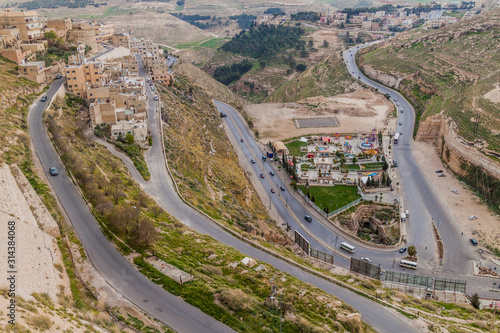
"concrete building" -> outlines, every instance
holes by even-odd
[[[19,73],[24,77],[25,77],[30,80],[35,82],[40,83],[44,82],[46,78],[46,73],[45,75],[46,69],[45,64],[42,60],[38,62],[29,62],[24,64],[20,64],[19,67]]]
[[[87,85],[94,85],[104,82],[103,70],[103,66],[101,62],[89,62],[79,65],[74,65],[66,67],[64,71],[66,78],[66,83],[68,92],[76,95],[83,98],[86,98],[86,89]]]
[[[125,47],[131,50],[130,37],[127,33],[122,33],[120,34],[113,34],[111,38],[111,42],[114,46],[119,47]]]
[[[139,145],[145,147],[147,147],[148,127],[146,122],[130,120],[131,121],[119,121],[118,123],[111,126],[111,138],[116,140],[120,136],[126,137],[127,134],[130,134],[134,136],[134,142]]]
[[[20,11],[2,10],[0,13],[0,29],[18,29],[20,34],[20,39],[24,42],[28,43],[44,38],[43,31],[44,25],[42,21],[40,20],[36,11]]]
[[[48,31],[52,31],[56,33],[56,36],[65,40],[66,40],[68,32],[72,29],[72,22],[70,18],[64,18],[62,19],[51,19],[47,20],[47,26],[45,30]]]

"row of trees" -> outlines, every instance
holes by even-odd
[[[128,197],[125,192],[125,184],[120,176],[114,175],[106,177],[97,167],[94,161],[86,161],[66,142],[68,134],[55,120],[49,117],[47,121],[49,131],[53,136],[55,144],[61,155],[61,159],[71,172],[100,219],[106,222],[110,229],[118,235],[123,237],[128,243],[137,249],[153,247],[158,236],[152,219],[140,211],[146,210],[150,204],[149,198],[142,192],[138,192],[134,198]],[[93,143],[86,133],[86,123],[82,121],[75,132],[68,135],[75,137],[69,141],[79,140],[83,146],[91,147]],[[111,159],[110,164],[113,169],[119,169],[118,164]]]
[[[228,85],[232,82],[239,79],[242,75],[249,71],[252,67],[252,62],[246,59],[239,63],[234,63],[231,65],[225,65],[217,67],[213,73],[213,77],[218,81],[226,85]]]
[[[257,59],[274,58],[277,54],[286,49],[293,47],[299,42],[300,38],[304,33],[303,29],[299,27],[280,26],[268,25],[261,25],[257,27],[251,27],[248,31],[242,30],[239,34],[235,35],[232,39],[221,46],[222,50]]]
[[[236,20],[240,29],[247,29],[251,28],[254,24],[254,22],[257,17],[253,15],[252,15],[240,14],[242,15],[238,15],[230,16],[229,19],[234,20]]]
[[[291,20],[302,21],[309,21],[313,22],[321,20],[320,19],[320,15],[318,12],[310,11],[305,11],[303,12],[299,12],[295,14],[291,14]]]

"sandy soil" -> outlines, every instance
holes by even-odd
[[[6,246],[8,239],[7,221],[15,221],[15,261],[13,270],[17,271],[16,278],[17,294],[28,300],[33,300],[32,293],[46,293],[55,301],[59,292],[59,285],[64,286],[68,294],[69,281],[65,273],[61,254],[59,250],[55,236],[59,236],[57,224],[34,191],[25,178],[17,167],[13,166],[13,171],[5,164],[0,167],[0,224],[2,228],[0,232],[0,243],[4,247],[0,254],[0,261],[6,265],[8,255]],[[7,269],[1,269],[0,274],[0,288],[7,288]],[[18,185],[15,174],[22,183]]]
[[[260,142],[265,143],[276,140],[281,140],[302,135],[322,133],[370,133],[374,127],[384,127],[389,113],[393,111],[393,106],[383,97],[368,90],[361,90],[356,92],[329,97],[318,96],[305,99],[295,103],[265,103],[245,106],[244,110],[253,118],[255,128],[260,132]],[[311,118],[332,117],[336,117],[340,123],[340,127],[305,128],[296,129],[292,118]]]
[[[484,98],[489,99],[491,102],[496,103],[500,103],[500,84],[496,84],[494,89],[490,91],[484,95]]]
[[[452,222],[459,232],[464,232],[464,237],[477,239],[481,248],[486,244],[490,244],[496,247],[500,244],[500,230],[497,228],[500,223],[500,218],[492,213],[480,200],[477,196],[463,186],[443,164],[440,159],[434,146],[429,143],[417,142],[413,144],[414,156],[422,171],[430,184],[434,184],[433,189],[447,209]],[[439,178],[434,172],[439,169],[443,170],[447,177]],[[478,218],[472,221],[467,218],[472,215],[476,215]],[[456,189],[458,194],[451,193],[451,189]]]

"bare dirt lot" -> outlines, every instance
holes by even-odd
[[[498,247],[500,243],[500,232],[498,228],[500,222],[500,218],[492,213],[481,201],[477,196],[463,186],[458,179],[454,177],[452,173],[445,168],[438,155],[435,147],[431,143],[415,142],[413,145],[415,159],[420,166],[420,168],[430,184],[435,184],[432,187],[436,195],[446,207],[452,222],[459,232],[464,232],[464,237],[471,238],[475,238],[479,241],[479,245],[482,249],[488,244],[494,247]],[[445,177],[437,177],[435,170],[444,170]],[[477,215],[477,220],[471,220],[467,218],[472,215]],[[456,189],[458,194],[451,193],[451,189]]]
[[[270,141],[278,140],[310,134],[325,133],[369,133],[374,128],[383,127],[389,114],[393,109],[393,105],[384,97],[376,94],[369,90],[360,90],[351,93],[328,97],[318,96],[304,99],[296,103],[265,103],[245,106],[244,110],[253,120],[255,129],[259,131],[260,135],[259,141],[263,143]],[[340,127],[302,128],[296,128],[293,118],[323,118],[336,116],[340,124]]]

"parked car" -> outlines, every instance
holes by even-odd
[[[400,132],[400,135],[403,135],[403,132]]]
[[[452,189],[451,192],[455,194],[458,194],[458,191],[456,189]]]
[[[435,173],[443,173],[443,170],[436,170]]]
[[[402,109],[400,111],[402,114],[404,110]]]
[[[477,216],[475,215],[471,215],[470,217],[469,215],[469,220],[476,220],[477,218]]]
[[[253,163],[256,163],[256,160],[255,159],[251,159],[252,164]]]
[[[47,100],[47,96],[43,96],[42,95],[41,102],[46,102]]]
[[[49,173],[53,176],[57,176],[58,175],[58,171],[56,167],[50,167],[49,169]]]
[[[61,76],[63,75],[59,74],[54,78],[56,79],[60,79],[63,77]]]
[[[397,161],[395,160],[393,160],[393,166],[396,167],[397,167]]]
[[[399,253],[403,253],[406,252],[407,248],[406,247],[402,247],[399,251]]]
[[[260,175],[261,178],[264,178],[264,174],[262,172]]]
[[[285,187],[284,186],[280,186],[280,190],[283,191],[285,191]]]
[[[402,122],[399,122],[399,125],[402,125]]]
[[[239,140],[242,142],[244,142],[244,139],[242,138]]]
[[[312,222],[312,220],[311,216],[307,215],[304,216],[304,217],[306,221],[311,222]]]
[[[271,190],[271,193],[275,193],[275,189],[273,187]]]
[[[155,101],[158,101],[159,100],[158,95],[155,95],[154,98]]]
[[[363,261],[367,261],[365,262],[371,263],[372,261],[370,258],[366,257],[362,257],[361,260]]]
[[[478,244],[477,240],[473,239],[470,239],[470,243],[474,246],[477,246]]]
[[[270,171],[270,175],[273,176],[276,174],[272,171]]]
[[[438,177],[446,177],[446,175],[444,174],[439,174]]]

